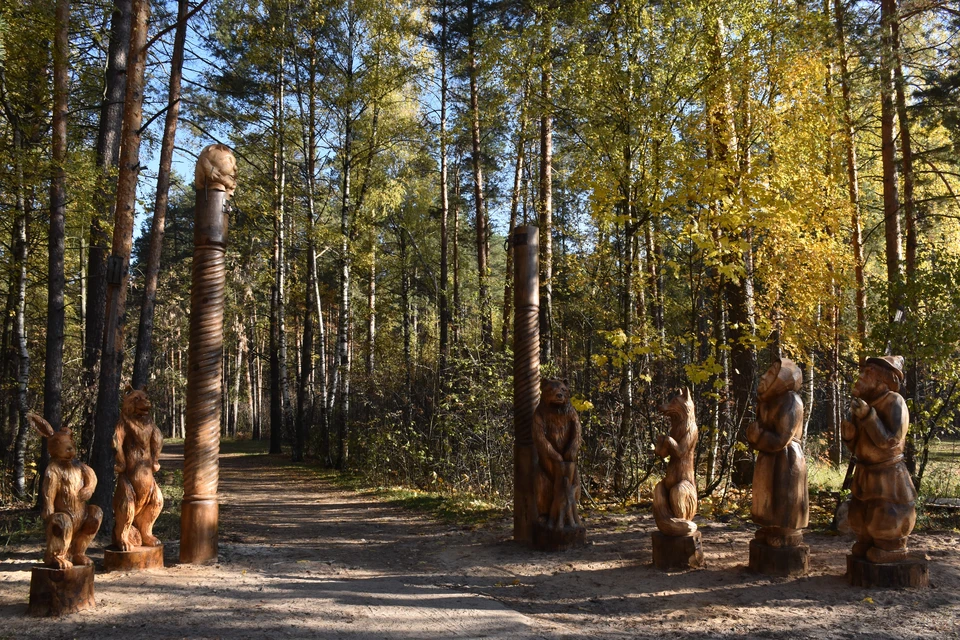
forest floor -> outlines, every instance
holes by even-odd
[[[750,526],[701,522],[706,568],[685,573],[663,574],[652,567],[650,533],[656,528],[649,513],[587,513],[588,546],[557,555],[530,551],[510,541],[511,523],[503,518],[480,526],[449,524],[390,502],[336,486],[322,476],[291,466],[285,458],[241,450],[221,455],[220,564],[208,566],[177,565],[178,547],[174,539],[165,546],[166,570],[141,573],[96,573],[96,608],[59,619],[34,619],[25,615],[31,568],[43,552],[38,538],[0,548],[0,638],[96,638],[100,639],[165,638],[570,638],[593,637],[636,638],[939,638],[960,637],[960,532],[926,531],[911,538],[912,547],[930,556],[930,589],[889,591],[852,588],[844,581],[845,555],[851,544],[845,537],[813,532],[804,536],[811,549],[811,574],[801,579],[766,578],[746,572]],[[161,462],[168,472],[181,464],[182,447],[169,446]],[[103,551],[92,546],[90,554],[100,563]]]

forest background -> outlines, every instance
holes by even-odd
[[[506,239],[514,225],[537,224],[540,230],[542,364],[544,375],[569,378],[585,429],[581,465],[586,499],[628,501],[641,496],[656,466],[652,443],[664,425],[657,408],[679,384],[692,387],[701,429],[698,459],[702,495],[748,483],[750,458],[741,433],[754,417],[756,381],[774,357],[790,357],[804,367],[805,448],[817,467],[843,469],[839,426],[861,358],[891,352],[906,357],[906,389],[912,421],[906,462],[925,495],[960,491],[956,467],[928,473],[931,449],[960,430],[960,43],[960,12],[950,0],[805,1],[481,0],[89,0],[1,0],[0,5],[0,303],[4,308],[0,362],[1,502],[30,500],[47,454],[26,427],[28,409],[74,429],[100,480],[94,500],[107,510],[113,485],[111,437],[123,381],[148,386],[157,422],[168,437],[183,437],[192,242],[192,159],[208,142],[225,142],[239,158],[239,186],[232,202],[223,359],[222,435],[270,440],[270,451],[366,474],[370,480],[507,501],[512,493],[512,249]]]

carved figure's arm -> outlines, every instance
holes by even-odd
[[[844,444],[851,450],[853,450],[857,434],[857,426],[852,420],[852,416],[849,416],[841,421],[841,437]]]
[[[60,477],[55,467],[49,466],[45,474],[42,489],[44,497],[43,506],[41,516],[44,521],[48,520],[53,514],[55,510],[55,501],[59,486]]]
[[[665,455],[660,456],[666,458],[668,455],[672,457],[678,457],[682,456],[679,444],[672,436],[664,435],[660,443],[660,449],[665,451]]]
[[[90,466],[83,464],[80,465],[83,480],[83,484],[78,494],[79,499],[85,502],[91,498],[95,490],[98,481],[94,471]]]
[[[159,460],[159,455],[162,448],[163,438],[161,431],[155,425],[153,428],[150,445],[151,449],[152,468],[154,472],[159,471],[160,467]]]
[[[545,423],[538,411],[534,413],[533,435],[534,443],[540,457],[545,458],[549,458],[558,463],[563,462],[563,457],[556,450],[546,437]]]
[[[889,425],[879,416],[875,408],[871,407],[867,415],[859,421],[860,428],[877,447],[893,447],[902,439],[908,425],[907,410],[903,400],[898,394],[889,404],[889,410],[885,418],[889,421]]]
[[[803,411],[802,404],[795,398],[785,398],[782,404],[773,412],[772,419],[759,425],[761,430],[753,444],[758,451],[772,453],[782,450],[788,446],[794,434],[799,429],[803,419]]]
[[[122,416],[116,426],[113,440],[113,444],[115,452],[115,462],[114,469],[116,473],[120,473],[125,470],[126,464],[123,448],[124,437],[125,435],[124,420]]]
[[[577,414],[573,413],[570,423],[570,427],[572,432],[569,436],[569,442],[563,457],[568,461],[576,461],[578,452],[581,442],[581,438],[582,432],[580,420]]]

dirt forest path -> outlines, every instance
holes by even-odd
[[[847,539],[819,534],[806,536],[813,552],[811,576],[800,579],[771,579],[747,573],[744,566],[751,531],[708,522],[702,525],[707,569],[671,576],[654,570],[650,561],[651,516],[641,512],[588,517],[588,547],[561,555],[530,552],[509,541],[509,521],[477,529],[450,525],[378,500],[336,488],[312,474],[291,468],[282,456],[226,454],[221,457],[221,529],[220,564],[202,567],[176,565],[177,541],[166,544],[167,568],[160,572],[96,574],[97,609],[59,619],[32,619],[25,616],[30,567],[41,554],[37,545],[5,550],[0,566],[0,638],[359,638],[631,638],[688,637],[897,638],[960,637],[960,536],[955,531],[918,535],[913,546],[930,554],[932,588],[924,591],[869,591],[848,587],[842,578]],[[169,447],[161,464],[168,469],[181,465],[181,448]]]

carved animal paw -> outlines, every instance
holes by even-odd
[[[52,563],[57,569],[61,570],[65,570],[69,569],[73,567],[73,563],[65,557],[59,556],[54,556],[52,559]]]
[[[152,547],[159,546],[163,543],[156,537],[151,535],[142,534],[142,546],[147,547]]]
[[[81,554],[77,554],[72,557],[72,561],[74,566],[88,566],[93,564],[93,562],[90,558],[85,555]]]

